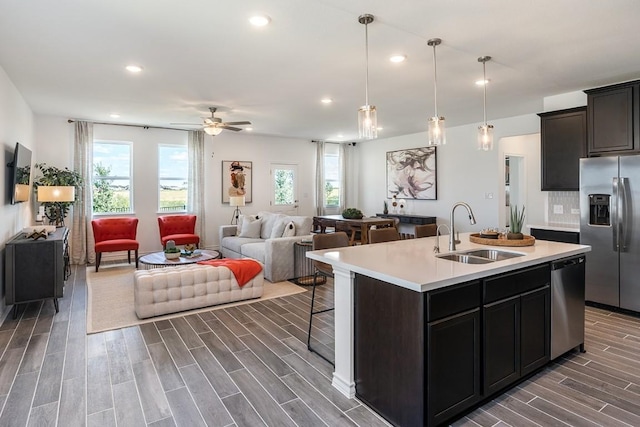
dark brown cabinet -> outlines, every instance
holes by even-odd
[[[509,386],[536,369],[545,365],[550,359],[550,265],[543,265],[484,280],[483,334],[484,342],[483,366],[484,380],[484,396],[491,395]]]
[[[579,191],[579,158],[586,157],[587,137],[587,107],[579,107],[571,109],[549,112],[538,114],[541,118],[541,165],[542,191]]]
[[[585,91],[588,97],[588,156],[614,154],[621,154],[640,151],[640,81],[634,81]]]
[[[17,304],[46,299],[53,299],[57,313],[58,308],[57,299],[63,296],[64,281],[66,277],[67,260],[67,248],[68,228],[61,227],[44,239],[35,240],[27,237],[25,233],[19,233],[6,243],[5,250],[5,301],[7,305],[14,304],[14,316]]]

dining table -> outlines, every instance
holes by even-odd
[[[313,224],[318,227],[320,233],[325,233],[327,227],[332,227],[337,231],[344,228],[340,225],[345,225],[350,230],[350,245],[356,244],[356,237],[357,231],[360,231],[360,244],[368,244],[368,232],[372,226],[381,227],[390,227],[395,226],[395,220],[392,218],[370,217],[357,218],[345,218],[341,215],[321,215],[313,217]]]

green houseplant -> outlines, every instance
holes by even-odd
[[[41,175],[34,178],[34,185],[36,196],[40,186],[73,186],[75,189],[75,200],[72,202],[42,202],[45,209],[45,215],[51,224],[61,225],[64,224],[64,219],[67,215],[70,207],[76,202],[82,189],[83,179],[80,174],[67,168],[61,169],[54,166],[49,166],[45,163],[36,163],[34,168],[38,169]]]
[[[507,235],[507,239],[516,240],[523,239],[522,229],[524,224],[525,214],[525,209],[524,204],[521,211],[518,209],[517,205],[513,206],[513,204],[510,208],[510,231]]]
[[[363,213],[359,209],[353,208],[347,208],[342,212],[342,216],[346,219],[360,219],[363,217]]]

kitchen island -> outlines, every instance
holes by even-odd
[[[456,253],[485,248],[517,253],[517,257],[479,264],[469,264],[443,259],[433,253],[436,237],[399,241],[372,245],[308,252],[307,257],[333,265],[335,289],[335,368],[332,385],[349,397],[356,396],[395,425],[436,425],[454,418],[485,399],[508,388],[549,361],[549,336],[550,262],[588,252],[589,246],[543,241],[528,247],[497,247],[469,243],[469,233],[463,234]],[[446,247],[447,236],[440,238],[440,248]]]

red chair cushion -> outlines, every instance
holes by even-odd
[[[174,241],[176,245],[183,245],[192,243],[198,245],[200,240],[198,235],[192,234],[171,234],[173,235],[168,235],[161,238],[162,246],[166,246],[167,241],[172,240]]]
[[[110,240],[99,242],[95,244],[95,252],[110,252],[130,250],[138,250],[139,244],[136,240],[126,239],[113,239],[115,240]]]

